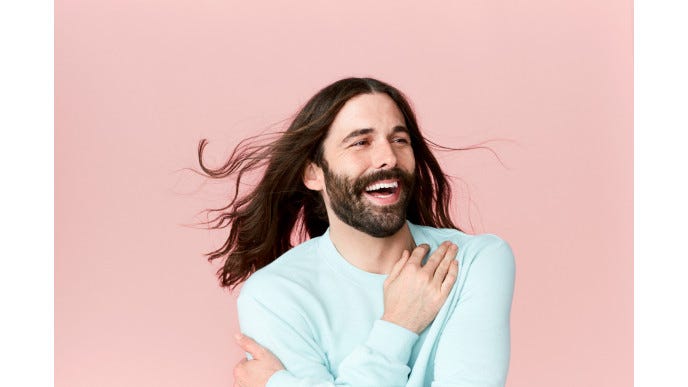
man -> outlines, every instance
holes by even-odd
[[[415,117],[401,91],[371,78],[345,78],[323,89],[307,102],[284,134],[265,146],[252,143],[238,147],[225,165],[215,171],[204,167],[201,158],[205,140],[198,147],[202,169],[212,177],[236,176],[237,188],[244,173],[265,166],[265,173],[252,193],[239,198],[238,187],[231,204],[219,211],[214,227],[232,226],[225,246],[210,254],[210,259],[225,258],[219,274],[223,285],[232,287],[245,280],[237,305],[242,333],[237,342],[250,356],[235,367],[236,386],[502,386],[505,382],[509,358],[509,315],[513,291],[514,261],[509,245],[494,235],[470,236],[458,230],[448,216],[450,190],[447,181],[418,128]],[[300,231],[311,239],[291,249],[291,240]]]

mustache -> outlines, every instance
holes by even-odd
[[[362,176],[356,179],[352,186],[353,192],[358,195],[360,195],[364,192],[366,187],[379,180],[385,180],[396,179],[400,181],[403,188],[407,190],[411,190],[415,180],[415,174],[406,172],[396,167],[392,169],[377,171],[364,176]]]

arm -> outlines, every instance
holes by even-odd
[[[300,318],[293,319],[281,308],[278,315],[254,298],[239,297],[240,318],[242,330],[246,335],[251,336],[263,347],[269,349],[282,363],[285,369],[274,373],[269,379],[267,386],[316,386],[320,387],[382,385],[405,385],[409,371],[407,364],[412,347],[418,337],[415,333],[385,321],[380,320],[376,321],[366,342],[356,347],[352,353],[348,355],[340,365],[337,380],[330,372],[326,355],[321,349],[306,321]],[[269,371],[269,363],[262,368],[256,367],[247,370],[250,375],[244,375],[244,379],[251,381],[248,386],[260,386],[261,372]],[[239,365],[250,366],[254,359]],[[241,371],[235,369],[235,375]]]
[[[327,360],[306,317],[287,305],[279,305],[279,311],[262,304],[256,297],[248,296],[243,292],[239,299],[240,322],[244,333],[255,338],[263,346],[270,349],[282,362],[287,369],[274,373],[268,382],[267,386],[332,386],[336,385],[357,386],[381,385],[390,386],[402,386],[406,384],[410,369],[407,364],[418,335],[432,320],[448,295],[456,278],[458,267],[455,263],[456,247],[446,243],[434,253],[423,267],[419,264],[427,252],[428,246],[417,247],[412,254],[405,253],[393,269],[385,284],[385,319],[375,321],[367,340],[356,348],[339,365],[337,379],[330,373]],[[257,368],[252,367],[255,385],[261,385]],[[237,367],[244,368],[248,363],[240,363]]]
[[[451,313],[441,334],[435,357],[433,387],[459,386],[466,387],[479,387],[504,386],[509,364],[510,340],[509,320],[514,284],[515,265],[511,248],[504,242],[499,240],[476,253],[470,263],[462,263],[466,269],[465,283],[460,290],[459,298]]]

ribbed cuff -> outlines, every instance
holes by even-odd
[[[269,379],[265,387],[270,387],[291,386],[295,386],[298,384],[298,380],[292,374],[285,370],[280,370],[273,374]]]
[[[415,333],[405,328],[390,322],[382,320],[376,320],[366,343],[367,346],[393,361],[405,364],[409,361],[413,346],[416,342],[419,336]]]

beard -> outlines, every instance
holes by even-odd
[[[415,182],[415,174],[409,173],[397,168],[375,172],[358,178],[352,179],[331,172],[325,162],[322,167],[324,174],[326,188],[332,210],[339,219],[346,224],[373,237],[381,238],[391,236],[403,227],[406,221],[406,213],[411,197]],[[384,206],[376,206],[363,197],[366,188],[376,181],[394,179],[399,180],[399,198],[396,203]]]

